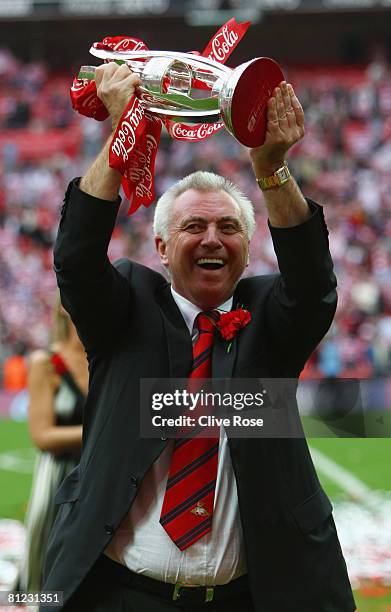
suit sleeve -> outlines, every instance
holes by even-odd
[[[312,214],[310,218],[301,224],[292,228],[276,228],[269,226],[281,274],[276,281],[268,302],[268,325],[274,340],[276,361],[281,359],[282,352],[289,348],[296,356],[296,371],[300,372],[308,358],[331,325],[337,305],[336,279],[333,269],[333,263],[329,249],[328,232],[322,208],[313,202],[308,201]]]
[[[121,200],[116,202],[102,201],[81,191],[78,187],[78,181],[74,180],[68,187],[61,212],[61,216],[58,233],[54,248],[54,267],[63,305],[72,318],[88,354],[107,348],[124,327],[129,317],[129,286],[130,262],[118,268],[111,264],[106,254]]]

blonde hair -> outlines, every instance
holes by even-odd
[[[53,311],[53,323],[51,335],[51,340],[53,344],[56,343],[63,342],[68,339],[70,332],[70,327],[71,323],[70,318],[66,311],[64,309],[62,305],[59,291],[57,291],[56,299]]]

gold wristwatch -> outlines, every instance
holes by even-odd
[[[290,179],[291,175],[288,167],[285,161],[284,165],[276,170],[273,174],[267,177],[263,178],[257,178],[256,180],[259,186],[262,191],[277,187],[280,187],[286,183]]]

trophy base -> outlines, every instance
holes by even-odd
[[[261,57],[252,60],[238,67],[224,85],[220,94],[220,109],[222,118],[229,132],[242,144],[251,148],[261,146],[264,142],[266,134],[267,116],[267,103],[272,95],[274,90],[284,78],[284,74],[276,62],[269,58]]]

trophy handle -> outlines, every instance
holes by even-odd
[[[186,63],[174,58],[160,55],[156,57],[152,57],[145,62],[124,61],[133,71],[139,74],[141,81],[141,85],[137,87],[137,96],[143,101],[150,112],[163,115],[180,117],[184,118],[189,122],[203,121],[207,118],[214,122],[221,120],[217,96],[194,99],[190,96],[193,78],[198,78],[199,72],[194,73],[193,68]],[[92,81],[95,77],[95,66],[82,66],[79,71],[78,78]]]
[[[191,97],[192,85],[194,77],[194,71],[189,64],[178,59],[167,57],[153,57],[146,62],[140,74],[141,84],[137,90],[138,95],[147,105],[151,112],[166,114],[181,114],[184,118],[188,115],[193,116],[195,111],[199,117],[215,113],[219,115],[218,99],[209,97],[196,99]]]

